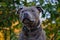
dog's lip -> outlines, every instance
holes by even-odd
[[[33,24],[35,22],[28,19],[23,19],[22,23],[26,24],[27,25]]]
[[[25,22],[34,22],[29,19],[28,18],[24,18],[23,21],[23,22],[27,21]]]
[[[34,27],[35,26],[35,22],[33,21],[27,20],[29,19],[24,19],[23,22],[24,25],[30,28]]]

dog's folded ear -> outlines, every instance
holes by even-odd
[[[17,12],[17,14],[20,14],[20,11],[24,8],[19,8]]]
[[[37,6],[35,7],[37,8],[39,12],[43,12],[43,9],[41,7]]]

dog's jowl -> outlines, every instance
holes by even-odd
[[[44,11],[40,8],[42,7],[37,7],[33,6],[31,7],[24,7],[19,9],[18,12],[20,21],[23,23],[23,27],[21,32],[19,36],[20,36],[19,39],[20,40],[46,40],[46,39],[45,30],[44,32],[40,24],[40,22],[39,16],[41,16],[38,14],[41,14],[39,13]]]

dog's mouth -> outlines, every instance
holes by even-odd
[[[29,20],[31,19],[25,18],[24,18],[22,22],[26,25],[29,26],[33,26],[34,22],[34,21]]]

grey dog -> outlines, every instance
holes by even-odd
[[[22,32],[21,32],[19,36],[20,36],[19,39],[20,40],[46,40],[46,37],[45,32],[42,28],[40,24],[40,19],[39,18],[40,14],[39,16],[40,12],[42,12],[44,11],[40,8],[42,7],[31,6],[33,7],[25,7],[21,8],[18,10],[19,18],[23,24]]]

